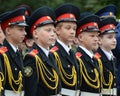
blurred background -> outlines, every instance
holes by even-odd
[[[55,8],[59,5],[63,3],[71,3],[79,7],[81,11],[81,12],[85,12],[86,11],[95,13],[96,12],[100,9],[106,5],[111,4],[113,4],[117,6],[117,11],[118,9],[117,14],[117,19],[120,19],[120,1],[118,0],[0,0],[0,14],[7,11],[12,10],[18,6],[24,4],[26,4],[30,6],[32,10],[33,11],[39,7],[45,5],[46,5],[52,8]]]

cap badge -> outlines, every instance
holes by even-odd
[[[70,18],[74,18],[74,15],[72,14],[70,14]]]
[[[48,16],[47,17],[48,19],[52,19]]]
[[[108,14],[111,16],[113,16],[113,13],[111,12]]]
[[[32,67],[28,66],[27,65],[24,69],[24,74],[26,77],[30,77],[33,73],[33,71]]]
[[[94,23],[94,26],[97,26],[97,23]]]
[[[113,28],[113,25],[110,25],[110,28]]]
[[[23,20],[25,20],[25,16],[23,16]]]

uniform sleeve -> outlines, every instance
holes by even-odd
[[[24,84],[26,85],[24,85],[25,91],[25,96],[36,96],[37,86],[37,73],[35,61],[35,57],[28,55],[26,55],[24,59],[24,70],[25,80]]]

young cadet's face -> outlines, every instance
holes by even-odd
[[[103,49],[104,47],[104,50],[109,51],[113,49],[115,49],[117,41],[116,43],[116,33],[108,33],[110,34],[105,34],[101,37],[100,38],[100,45]]]
[[[6,35],[7,39],[8,39],[13,43],[17,45],[19,45],[17,44],[23,42],[24,39],[26,34],[25,29],[25,27],[23,26],[11,26],[5,29],[8,31],[6,31]]]
[[[1,24],[0,26],[0,44],[2,44],[4,39],[5,39],[5,36],[1,28]]]
[[[61,25],[62,23],[61,27],[56,27],[56,32],[58,36],[59,39],[67,45],[71,42],[73,42],[73,41],[75,37],[76,30],[77,26],[75,22],[62,22]]]
[[[80,45],[91,51],[96,51],[98,47],[98,32],[84,32],[78,35],[79,42],[80,40]]]
[[[53,24],[48,24],[41,27],[39,27],[35,30],[34,37],[36,38],[36,42],[43,47],[47,49],[53,42],[55,39],[55,28]]]

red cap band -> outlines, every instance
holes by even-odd
[[[25,21],[25,17],[23,16],[16,16],[18,17],[11,18],[1,23],[1,26],[3,30],[10,25],[11,25],[11,23],[23,21]]]
[[[56,20],[57,21],[64,19],[68,19],[71,18],[76,19],[74,14],[68,13],[64,14],[63,14],[59,16]]]
[[[51,20],[52,20],[52,18],[48,16],[44,16],[40,18],[32,25],[30,32],[32,34],[33,34],[33,30],[37,27],[36,26],[46,21]]]
[[[115,29],[115,25],[113,24],[109,24],[107,25],[106,25],[100,28],[100,31],[104,31],[104,30],[112,28],[113,29]]]
[[[95,22],[89,22],[91,23],[87,23],[77,29],[77,35],[81,34],[79,33],[81,32],[89,26],[93,26],[94,28],[94,26],[98,28],[98,24]]]

